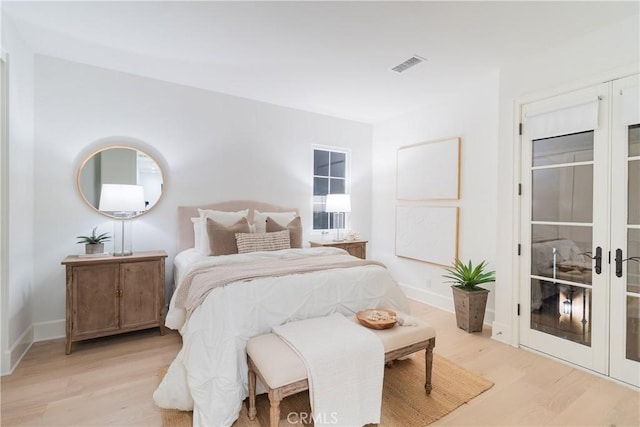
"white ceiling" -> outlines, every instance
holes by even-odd
[[[37,53],[304,110],[371,123],[392,117],[428,104],[430,100],[474,83],[474,79],[518,58],[556,45],[619,20],[638,15],[639,2],[343,2],[195,2],[185,1],[103,2],[85,1],[63,2],[31,2],[1,1],[3,19],[7,16]],[[399,75],[389,69],[416,54],[429,60]]]

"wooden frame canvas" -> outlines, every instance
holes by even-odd
[[[442,265],[449,266],[457,256],[458,248],[458,207],[453,207],[400,206],[396,208],[396,256]]]
[[[404,200],[454,200],[459,198],[459,174],[460,152],[460,138],[455,138],[433,141],[402,147],[397,150],[397,199]]]

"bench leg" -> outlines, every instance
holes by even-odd
[[[432,378],[433,356],[433,349],[435,345],[435,339],[432,339],[429,343],[428,347],[425,350],[425,371],[426,375],[425,388],[426,394],[430,394],[432,387]]]
[[[281,396],[278,389],[274,390],[270,390],[268,394],[269,394],[270,406],[270,427],[278,427],[280,420],[280,406]]]
[[[255,420],[257,412],[256,407],[256,373],[250,368],[248,372],[249,388],[249,402],[248,415],[250,420]]]

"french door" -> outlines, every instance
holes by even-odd
[[[521,276],[521,294],[520,344],[640,387],[640,151],[639,76],[638,75],[524,105],[522,109]]]

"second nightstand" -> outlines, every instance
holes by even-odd
[[[343,241],[309,241],[311,247],[323,247],[321,246],[335,247],[343,249],[353,256],[364,259],[366,259],[366,245],[368,241],[364,240],[355,240],[351,241],[345,240]]]

